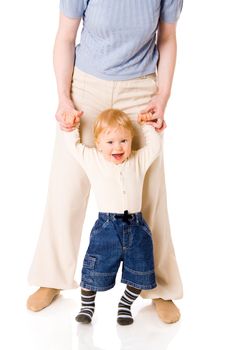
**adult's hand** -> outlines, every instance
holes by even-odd
[[[72,100],[68,99],[66,100],[61,100],[59,104],[56,112],[55,117],[58,122],[60,126],[61,130],[68,131],[73,131],[78,124],[79,124],[81,115],[83,114],[83,111],[80,111],[75,108],[73,103]]]
[[[163,98],[159,95],[155,95],[150,102],[146,108],[140,112],[138,118],[143,120],[143,115],[147,114],[147,121],[146,119],[145,123],[153,126],[157,132],[162,132],[167,126],[165,121],[164,120],[164,115],[166,104]]]

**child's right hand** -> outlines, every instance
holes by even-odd
[[[139,113],[138,116],[138,123],[141,124],[145,124],[145,123],[153,120],[153,114],[150,112],[146,112],[148,113]]]
[[[83,113],[82,111],[76,110],[71,100],[68,100],[60,102],[55,116],[57,121],[58,121],[60,126],[61,130],[66,131],[72,131],[78,126],[80,122],[80,118]]]
[[[158,132],[162,132],[167,126],[165,121],[161,118],[156,118],[153,114],[152,112],[145,112],[143,113],[139,113],[138,118],[138,123],[143,125],[144,124],[150,125],[155,128],[156,131]]]

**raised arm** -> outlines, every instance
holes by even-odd
[[[68,131],[62,131],[64,136],[65,143],[69,151],[72,155],[80,164],[84,169],[84,170],[88,170],[89,167],[91,163],[95,163],[97,158],[96,156],[97,152],[95,147],[88,147],[82,144],[81,141],[79,129],[80,125],[80,118],[79,121],[76,125],[75,129],[72,131],[66,132]]]
[[[160,135],[156,132],[152,126],[144,124],[141,125],[142,129],[145,140],[145,146],[138,150],[136,154],[138,158],[140,166],[140,168],[144,169],[144,171],[146,171],[155,159],[159,156],[161,148],[161,135]]]
[[[54,67],[57,85],[58,97],[59,102],[56,114],[56,118],[60,124],[62,129],[68,131],[72,130],[72,124],[70,121],[69,123],[65,122],[63,116],[66,115],[71,117],[80,116],[82,113],[76,110],[72,101],[70,93],[71,89],[72,73],[73,75],[75,52],[75,43],[77,32],[81,19],[81,18],[74,19],[67,17],[60,12],[59,26],[55,41],[54,50]]]
[[[65,139],[65,143],[69,151],[78,162],[82,163],[83,159],[84,150],[85,146],[82,144],[81,143],[79,129],[79,127],[78,127],[74,130],[70,132],[63,131],[64,139]]]

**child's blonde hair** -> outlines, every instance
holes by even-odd
[[[94,127],[94,136],[95,144],[96,142],[97,144],[99,135],[105,130],[109,128],[115,128],[122,127],[130,131],[130,132],[133,139],[134,134],[134,130],[133,125],[130,119],[127,114],[120,110],[116,109],[109,109],[102,112],[97,116]]]

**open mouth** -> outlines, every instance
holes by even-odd
[[[119,153],[117,154],[112,154],[112,157],[114,157],[114,159],[119,160],[121,160],[124,154],[125,153]]]

